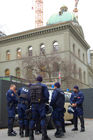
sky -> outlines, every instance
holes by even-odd
[[[7,34],[7,35],[16,33],[35,28],[34,17],[35,17],[34,12],[34,10],[32,10],[32,6],[34,2],[34,0],[0,0],[0,30],[1,30]],[[79,10],[78,16],[79,18],[78,20],[84,31],[86,41],[87,41],[91,48],[92,50],[93,48],[93,14],[93,1],[91,0],[79,0],[78,8]],[[61,6],[66,5],[68,8],[70,12],[72,12],[74,8],[75,2],[75,0],[43,0],[44,2],[44,25],[46,25],[46,23],[50,16],[55,13],[58,13]]]

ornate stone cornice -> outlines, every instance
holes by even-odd
[[[78,31],[72,23],[73,22],[65,22],[63,23],[55,24],[48,26],[46,26],[39,28],[34,29],[19,33],[3,37],[0,38],[0,43],[5,43],[9,42],[14,41],[25,39],[32,37],[39,36],[37,35],[42,35],[54,32],[63,30],[68,29],[75,35],[78,40],[79,38],[79,40],[87,49],[90,48],[88,44],[84,39],[79,33]]]

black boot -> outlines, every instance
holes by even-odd
[[[55,133],[55,137],[58,133],[58,128]]]
[[[16,136],[16,135],[12,130],[11,128],[8,128],[8,136]]]
[[[52,140],[48,137],[46,129],[42,129],[42,140]]]
[[[24,137],[24,130],[22,126],[20,129],[20,136],[23,137]]]
[[[58,128],[57,131],[57,133],[55,135],[56,138],[62,138],[60,137],[64,136],[64,134],[62,128]]]
[[[19,135],[21,135],[21,128],[19,126]]]
[[[35,130],[35,135],[39,135],[40,133],[40,131],[39,130]]]
[[[81,128],[80,132],[85,132],[85,128]]]
[[[78,128],[73,128],[72,131],[78,131]]]
[[[13,130],[12,131],[16,136],[17,134],[17,132]]]
[[[16,136],[16,135],[13,131],[14,118],[9,118],[8,129],[8,136]]]
[[[33,130],[29,130],[29,140],[34,140],[34,135]]]

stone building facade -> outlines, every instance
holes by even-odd
[[[89,72],[93,76],[93,73],[90,69],[88,63],[88,58],[87,51],[88,51],[90,47],[84,38],[84,35],[81,27],[77,21],[75,19],[71,13],[69,13],[71,17],[68,21],[65,16],[65,22],[62,21],[58,23],[54,22],[53,24],[48,22],[48,25],[43,27],[15,34],[7,36],[1,37],[0,40],[0,76],[6,76],[11,75],[23,78],[25,78],[23,73],[22,64],[22,58],[25,56],[31,56],[39,55],[41,50],[42,50],[42,47],[45,47],[46,54],[50,54],[52,52],[56,49],[56,54],[60,55],[62,59],[65,63],[67,62],[73,64],[73,68],[77,70],[78,72],[76,75],[74,74],[71,75],[70,79],[69,79],[72,84],[68,85],[66,85],[65,81],[64,84],[65,88],[69,87],[70,88],[75,84],[80,84],[81,88],[85,88],[92,87],[91,81],[89,78]],[[91,56],[92,58],[93,60],[93,56]],[[93,77],[92,78],[91,76],[92,80],[93,80]],[[77,81],[76,83],[74,82]]]

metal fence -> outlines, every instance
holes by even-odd
[[[7,126],[8,119],[7,114],[7,108],[6,97],[6,93],[10,86],[11,83],[12,85],[12,83],[16,85],[18,89],[19,88],[23,86],[23,85],[22,83],[18,83],[10,81],[2,80],[0,80],[0,128],[8,127]],[[82,93],[83,92],[85,97],[84,104],[84,117],[87,118],[93,118],[93,88],[89,89],[82,89]]]
[[[7,127],[8,120],[7,109],[6,95],[6,93],[9,88],[11,84],[15,84],[17,87],[18,88],[22,87],[23,85],[24,84],[17,83],[10,81],[0,80],[0,128]]]
[[[89,88],[91,89],[84,89],[80,90],[84,93],[85,100],[84,98],[84,117],[87,118],[93,118],[93,88]]]

